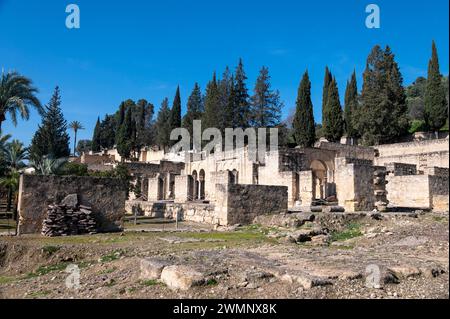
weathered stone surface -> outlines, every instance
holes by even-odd
[[[175,290],[188,290],[192,287],[201,285],[205,283],[206,279],[204,274],[189,267],[181,265],[175,265],[173,266],[168,266],[163,269],[161,275],[161,279],[170,289]]]
[[[161,278],[161,274],[164,268],[165,267],[170,265],[170,263],[166,260],[159,258],[145,258],[140,260],[140,278],[144,280],[157,280]]]
[[[397,278],[407,278],[416,277],[421,275],[421,271],[417,268],[412,266],[393,266],[395,267],[390,267],[388,270],[394,274]]]
[[[61,205],[64,205],[72,207],[76,207],[78,204],[78,195],[76,194],[71,194],[67,196],[61,201]]]

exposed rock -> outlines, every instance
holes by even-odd
[[[140,266],[140,278],[144,280],[155,280],[160,279],[162,271],[163,271],[164,267],[168,266],[169,262],[160,258],[143,258],[145,259],[141,259]]]
[[[71,194],[67,196],[62,200],[61,205],[69,206],[70,207],[74,207],[78,206],[78,195],[76,194]]]
[[[173,266],[168,266],[163,269],[161,275],[161,279],[170,289],[175,290],[181,290],[185,291],[190,289],[192,287],[202,285],[205,283],[206,279],[204,274],[199,272],[195,270],[190,267],[179,265],[175,265]]]
[[[390,268],[387,270],[391,272],[398,278],[405,278],[416,277],[421,275],[421,271],[418,268],[410,266],[395,266]]]

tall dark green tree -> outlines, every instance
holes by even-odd
[[[161,147],[165,147],[170,146],[170,136],[171,130],[168,124],[170,120],[171,116],[171,112],[169,106],[169,102],[168,98],[165,98],[161,105],[155,125],[156,137],[156,143]]]
[[[235,97],[233,93],[234,91],[234,80],[229,68],[227,66],[221,78],[218,82],[219,105],[218,109],[220,113],[219,116],[219,122],[217,128],[224,132],[225,128],[229,128],[233,127],[234,101]]]
[[[207,85],[204,103],[205,111],[202,118],[202,125],[203,129],[214,128],[219,128],[221,120],[220,116],[219,105],[219,94],[217,82],[216,78],[216,74],[214,72],[213,78]]]
[[[132,112],[133,112],[132,108],[128,108],[123,122],[122,123],[119,128],[117,136],[117,150],[123,160],[129,160],[132,156],[132,151],[134,150],[135,138],[135,122],[133,118]]]
[[[339,94],[337,84],[335,78],[333,78],[329,86],[328,91],[328,95],[327,99],[325,116],[323,122],[324,135],[327,140],[331,142],[339,142],[343,134],[344,130],[344,126],[343,115],[339,97]]]
[[[174,99],[173,104],[171,111],[171,114],[170,125],[172,129],[179,128],[181,127],[181,101],[180,90],[178,86],[176,92]]]
[[[245,128],[249,127],[250,121],[250,107],[248,90],[246,84],[247,77],[245,73],[243,63],[241,58],[235,72],[234,105],[234,122],[233,120],[234,127],[238,127]]]
[[[254,94],[251,98],[251,124],[255,127],[274,127],[280,124],[281,111],[283,104],[280,100],[280,96],[278,91],[273,91],[271,88],[269,71],[267,67],[262,67],[256,82],[254,90]]]
[[[362,104],[358,109],[355,123],[359,134],[362,138],[363,145],[377,145],[395,141],[395,139],[407,133],[409,123],[407,115],[407,108],[405,91],[403,87],[403,79],[393,53],[388,46],[383,50],[378,44],[372,50],[367,60],[366,69],[363,76],[364,80],[362,92],[361,96]]]
[[[425,93],[425,111],[424,113],[425,121],[429,129],[433,131],[438,131],[444,126],[448,117],[448,111],[446,95],[440,71],[437,49],[434,40],[432,46],[432,56],[429,62],[428,71],[428,76]]]
[[[294,137],[297,144],[302,147],[310,147],[314,145],[315,139],[315,125],[313,111],[313,107],[311,97],[311,81],[310,83],[308,72],[305,72],[301,81],[298,91],[298,95],[296,103],[296,111],[294,116],[293,123]]]
[[[113,148],[115,144],[116,130],[117,126],[115,117],[111,115],[106,115],[103,121],[101,122],[100,127],[100,131],[99,135],[101,148],[106,149],[111,149]]]
[[[329,88],[333,78],[333,76],[327,65],[325,71],[324,82],[323,86],[322,103],[322,118],[323,120],[326,116],[327,108],[327,103]]]
[[[184,117],[182,123],[182,127],[187,129],[192,137],[193,127],[193,120],[201,120],[203,113],[204,109],[203,104],[203,99],[200,87],[196,82],[191,94],[188,99],[187,106],[187,112]]]
[[[63,115],[61,108],[61,100],[59,87],[56,87],[50,102],[45,107],[45,113],[43,117],[42,122],[35,134],[32,140],[30,150],[31,160],[41,160],[45,155],[53,158],[59,158],[68,157],[70,154],[69,142],[70,138],[67,132],[67,123]]]
[[[102,145],[101,138],[101,126],[100,117],[98,117],[95,128],[94,129],[92,141],[92,151],[95,152],[99,152],[101,149],[101,143]]]
[[[353,116],[357,109],[358,105],[358,94],[356,74],[354,70],[350,81],[347,81],[345,96],[345,107],[344,111],[345,127],[345,132],[349,138],[357,138],[357,131],[354,127],[354,123]]]
[[[117,144],[117,142],[119,130],[123,123],[125,119],[126,113],[127,112],[129,108],[133,108],[135,106],[135,102],[133,100],[129,99],[120,103],[119,109],[116,113],[115,118],[116,116],[116,130],[115,128],[116,134],[116,139],[115,144]]]

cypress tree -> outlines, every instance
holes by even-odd
[[[134,124],[132,113],[132,108],[128,108],[123,122],[120,127],[118,131],[117,138],[117,150],[120,155],[123,159],[131,159],[131,153],[133,149],[134,140],[133,136],[134,130],[133,128]]]
[[[180,90],[178,85],[174,99],[173,104],[171,111],[171,116],[170,123],[171,129],[180,128],[181,126],[181,103]]]
[[[214,72],[213,79],[207,84],[205,99],[204,103],[205,111],[203,115],[202,121],[202,125],[204,129],[211,128],[219,128],[220,123],[219,100],[219,95],[217,82],[215,73]]]
[[[408,126],[406,97],[403,85],[403,80],[398,65],[395,61],[394,56],[388,46],[383,51],[379,46],[375,46],[369,56],[366,65],[362,94],[361,93],[362,103],[357,112],[356,128],[361,136],[365,145],[378,145],[382,143],[391,142],[407,132]]]
[[[68,157],[70,154],[69,142],[70,138],[67,132],[67,123],[64,117],[60,106],[61,102],[59,87],[56,87],[50,102],[46,106],[44,115],[41,124],[33,137],[30,149],[30,155],[33,160],[39,160],[44,156],[48,156],[54,158],[59,158]]]
[[[328,65],[325,70],[324,82],[323,86],[322,103],[322,119],[325,119],[327,115],[326,116],[327,108],[327,103],[329,88],[333,78],[332,74],[328,67]],[[324,126],[325,126],[324,122],[323,125]]]
[[[101,126],[100,117],[98,117],[95,128],[93,133],[92,144],[92,151],[95,152],[99,152],[101,149],[101,143],[102,145],[101,138]]]
[[[250,111],[249,96],[245,81],[248,79],[245,73],[243,63],[241,58],[236,69],[235,76],[235,88],[234,92],[235,96],[234,107],[234,122],[233,120],[234,127],[246,128],[249,127],[250,117]]]
[[[325,117],[323,121],[324,136],[328,141],[333,142],[339,142],[344,130],[344,126],[342,110],[340,102],[338,89],[337,84],[335,78],[333,78],[329,86],[328,91],[328,95],[327,100]]]
[[[165,98],[162,103],[159,111],[157,119],[155,124],[156,138],[156,143],[161,147],[165,147],[170,146],[170,136],[171,130],[168,124],[170,120],[171,116],[171,112],[169,108],[169,102],[167,98]]]
[[[293,125],[294,134],[295,140],[298,145],[302,147],[310,147],[314,145],[315,139],[315,125],[313,113],[313,107],[311,99],[311,81],[310,83],[308,72],[306,71],[301,81],[298,91],[298,95],[296,103],[296,112],[294,116]]]
[[[254,94],[251,98],[251,113],[252,125],[255,127],[274,127],[280,124],[281,112],[283,104],[280,100],[280,96],[278,91],[273,91],[271,88],[269,71],[267,67],[262,67],[256,82],[254,90]]]
[[[193,120],[200,120],[203,114],[204,109],[203,108],[203,100],[201,90],[199,84],[195,83],[194,87],[191,94],[188,99],[187,108],[187,112],[183,119],[182,123],[182,127],[188,130],[192,137],[193,129]]]
[[[424,115],[425,121],[429,129],[433,131],[438,131],[444,126],[448,117],[448,112],[446,94],[442,79],[442,76],[440,72],[439,61],[435,43],[433,40],[432,47],[432,56],[429,62],[428,71],[428,76],[425,93],[425,110]]]
[[[232,92],[234,92],[234,81],[233,76],[227,66],[221,78],[218,82],[218,91],[219,99],[218,97],[219,109],[220,112],[219,117],[219,121],[218,128],[224,133],[225,128],[229,128],[233,127],[234,100],[234,94],[232,100],[230,100]]]
[[[356,73],[354,70],[350,81],[347,81],[345,96],[345,108],[344,112],[345,126],[345,132],[349,138],[353,138],[357,137],[357,132],[354,126],[353,121],[353,115],[356,110],[358,106],[358,93],[357,86]]]

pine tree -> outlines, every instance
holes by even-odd
[[[92,151],[95,152],[100,152],[101,148],[101,143],[102,145],[101,138],[101,126],[100,117],[98,117],[94,131],[92,141]]]
[[[354,71],[351,78],[350,82],[347,81],[345,96],[345,108],[344,112],[345,126],[345,132],[349,138],[357,138],[357,132],[354,127],[354,123],[353,115],[356,111],[358,106],[358,92],[357,87],[356,72]]]
[[[171,130],[168,124],[170,120],[171,116],[171,112],[169,106],[169,102],[168,98],[165,98],[162,103],[159,111],[157,119],[155,124],[156,138],[156,143],[161,147],[165,147],[170,146],[170,136]]]
[[[133,120],[132,112],[132,108],[128,108],[123,122],[120,126],[118,131],[117,138],[117,150],[121,157],[126,160],[131,158],[131,153],[133,150],[135,140],[134,135],[135,129],[134,131],[135,123]]]
[[[337,84],[335,78],[333,78],[329,86],[328,90],[328,94],[326,108],[325,118],[323,120],[324,137],[331,142],[339,142],[343,134],[344,130],[344,126],[342,110],[340,102],[338,89]]]
[[[364,144],[367,145],[378,145],[382,143],[391,142],[407,132],[408,126],[406,97],[403,85],[403,80],[398,65],[395,61],[394,56],[388,46],[383,51],[379,46],[375,46],[368,58],[364,75],[363,89],[361,94],[362,104],[358,109],[355,124]]]
[[[322,119],[326,118],[328,116],[326,115],[327,109],[327,103],[329,88],[333,78],[332,74],[328,67],[328,65],[325,70],[324,83],[323,87],[322,102]],[[324,126],[325,126],[324,122],[323,125]]]
[[[253,127],[274,127],[280,124],[281,111],[283,104],[280,100],[280,96],[278,91],[273,91],[271,88],[269,71],[267,67],[262,67],[256,82],[254,90],[254,94],[251,98],[251,122]]]
[[[201,90],[199,84],[195,83],[193,90],[191,94],[188,99],[187,108],[187,112],[184,117],[182,123],[182,127],[187,129],[192,137],[193,129],[193,120],[200,120],[202,117],[204,109],[203,106],[203,100]]]
[[[234,80],[229,68],[227,66],[221,78],[218,82],[219,106],[218,108],[220,112],[219,117],[219,122],[218,127],[223,133],[226,128],[233,128],[233,121],[234,105],[230,101],[231,95],[234,90]]]
[[[446,94],[440,71],[438,55],[435,43],[433,40],[432,47],[432,56],[429,62],[428,71],[428,77],[426,85],[425,98],[425,110],[424,115],[425,121],[429,129],[433,131],[438,131],[444,126],[448,117],[448,112]]]
[[[248,79],[245,73],[243,63],[241,58],[236,69],[235,76],[235,88],[234,92],[235,96],[234,107],[234,122],[233,120],[234,127],[244,128],[244,129],[249,127],[250,117],[250,111],[249,96],[245,81]]]
[[[300,84],[296,104],[296,111],[293,122],[293,127],[295,140],[298,145],[302,147],[313,147],[315,140],[315,125],[313,113],[313,107],[311,99],[311,81],[310,83],[308,72],[305,72]]]
[[[67,132],[67,123],[64,117],[60,106],[61,102],[59,87],[56,87],[53,95],[50,101],[46,107],[42,122],[34,136],[31,144],[30,151],[31,158],[34,160],[41,160],[45,155],[53,158],[59,158],[68,157],[70,154],[69,139],[70,141],[69,135]]]
[[[203,115],[202,121],[202,125],[203,129],[214,128],[219,128],[220,122],[221,122],[220,118],[219,103],[219,95],[216,77],[216,75],[214,72],[213,78],[208,84],[206,89],[206,93],[204,103],[205,111]]]

